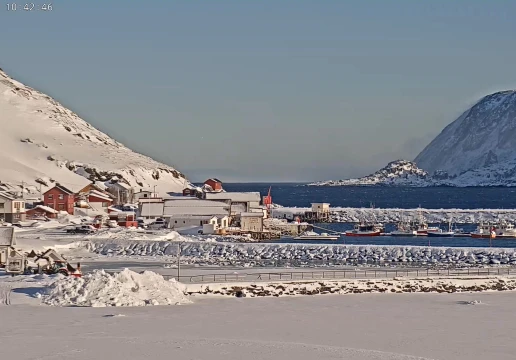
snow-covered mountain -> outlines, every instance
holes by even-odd
[[[386,167],[371,175],[358,179],[319,182],[310,185],[328,186],[365,185],[429,186],[516,186],[516,90],[510,90],[493,93],[484,97],[443,130],[416,158],[413,162],[402,161],[392,162]]]
[[[314,186],[351,186],[374,185],[397,186],[428,186],[428,173],[425,171],[417,167],[416,163],[406,160],[397,160],[389,163],[388,165],[372,174],[361,178],[355,179],[340,180],[334,181],[332,180],[319,182],[308,184]]]
[[[449,125],[416,157],[415,162],[430,173],[440,170],[451,176],[463,174],[468,171],[486,168],[495,168],[503,170],[511,170],[515,168],[513,164],[516,159],[516,91],[503,91],[486,96],[465,112],[456,120]],[[513,178],[514,174],[509,171],[506,176]],[[504,171],[496,173],[503,175]]]
[[[95,128],[50,97],[11,78],[0,69],[0,190],[20,190],[22,185],[33,191],[40,188],[44,191],[57,182],[73,190],[84,187],[90,180],[104,182],[114,179],[129,184],[136,192],[142,188],[152,188],[156,185],[156,190],[162,192],[181,191],[187,182],[184,175],[172,167],[158,162],[146,156],[134,152]]]

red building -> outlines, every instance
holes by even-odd
[[[46,217],[47,218],[56,218],[57,216],[58,211],[51,208],[47,206],[39,205],[37,205],[37,206],[31,209],[27,209],[26,212],[27,219],[33,219]]]
[[[214,191],[221,191],[222,189],[222,182],[219,180],[215,178],[210,178],[204,182],[205,185],[209,185],[213,190]]]
[[[74,192],[59,184],[56,184],[54,187],[47,191],[43,194],[44,198],[44,205],[58,211],[65,211],[68,213],[73,215],[74,209],[75,196]]]

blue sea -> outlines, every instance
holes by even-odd
[[[310,207],[312,202],[325,202],[330,203],[332,207],[368,207],[372,204],[379,208],[400,208],[413,209],[419,207],[437,209],[448,209],[452,208],[467,209],[516,209],[516,189],[500,187],[478,187],[462,188],[440,187],[419,188],[397,187],[316,187],[293,183],[224,183],[225,191],[251,192],[259,192],[266,196],[270,186],[273,202],[288,207]],[[467,237],[443,238],[429,238],[425,237],[405,238],[390,237],[356,238],[343,236],[338,241],[326,241],[331,244],[340,243],[363,245],[393,245],[463,247],[499,247],[516,248],[516,240],[500,239],[474,239]],[[333,223],[329,224],[316,224],[330,230],[341,232],[352,229],[353,224],[343,223]],[[474,231],[476,226],[471,224],[457,224],[466,231]],[[389,223],[386,227],[387,232],[393,230],[393,225]],[[291,239],[283,239],[279,242],[297,242]],[[301,243],[311,243],[308,241],[297,241]],[[443,224],[443,229],[447,228],[447,224]],[[323,231],[316,228],[317,233]],[[313,243],[323,243],[318,240]]]

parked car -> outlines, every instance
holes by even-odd
[[[72,228],[68,229],[67,228],[67,233],[68,233],[77,234],[75,233],[90,234],[94,233],[98,230],[96,228],[90,225],[79,225]]]
[[[139,228],[141,228],[146,229],[147,227],[147,226],[144,221],[144,219],[137,219],[137,223]]]
[[[148,226],[151,229],[157,230],[166,228],[167,226],[167,225],[164,219],[158,218]]]

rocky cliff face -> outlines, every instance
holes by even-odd
[[[516,159],[516,91],[503,91],[486,96],[444,129],[415,159],[417,165],[432,174],[436,171],[446,172],[451,176],[460,176],[469,171],[491,168],[490,173],[502,176],[505,171],[513,168],[513,163]]]

